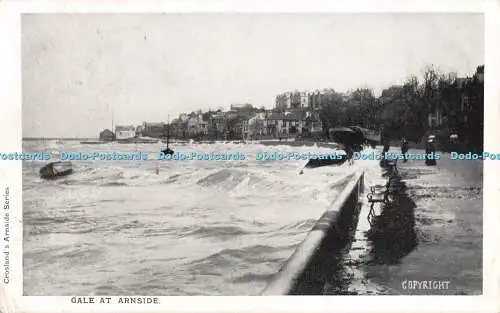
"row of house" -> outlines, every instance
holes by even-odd
[[[269,136],[276,137],[286,137],[305,136],[319,134],[323,132],[323,126],[318,114],[308,111],[288,111],[284,112],[267,112],[258,114],[247,120],[243,120],[241,133],[242,137],[248,139],[256,139]]]
[[[225,112],[220,110],[203,113],[180,114],[178,118],[173,119],[170,124],[162,122],[145,122],[140,126],[126,125],[116,125],[114,134],[109,129],[101,133],[102,140],[111,140],[114,136],[114,140],[125,140],[135,137],[143,137],[164,138],[168,133],[170,137],[179,139],[194,138],[229,139],[240,139],[247,140],[267,138],[284,138],[320,134],[323,130],[322,123],[317,112],[305,110],[295,109],[284,111],[275,109],[269,110],[255,108],[247,103],[242,105],[232,105],[230,110]]]
[[[328,96],[336,92],[332,89],[325,89],[321,90],[316,90],[312,92],[300,91],[296,90],[283,93],[276,96],[275,102],[275,106],[277,110],[282,111],[291,110],[289,109],[295,110],[299,109],[304,110],[309,110],[316,111],[321,108],[321,104],[325,101]]]
[[[322,133],[323,127],[319,116],[316,112],[312,112],[300,110],[281,112],[277,110],[268,110],[256,109],[249,105],[239,106],[233,105],[229,111],[225,112],[221,110],[199,114],[182,115],[178,118],[173,120],[170,126],[170,133],[172,137],[177,138],[210,137],[208,138],[242,139],[247,140],[272,137],[272,138],[289,137],[300,135]]]
[[[167,129],[167,125],[162,122],[155,122],[151,123],[145,122],[141,125],[136,126],[132,125],[116,125],[114,128],[114,132],[108,129],[102,131],[99,136],[101,141],[124,141],[128,140],[132,138],[141,137],[146,137],[161,138],[165,137]]]

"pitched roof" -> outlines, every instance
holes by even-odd
[[[297,120],[301,120],[304,118],[304,114],[303,113],[295,112],[287,112],[285,113],[273,113],[269,115],[266,119],[269,120],[281,120],[288,121]]]
[[[296,114],[292,113],[285,113],[283,117],[283,120],[288,121],[293,120],[297,120],[299,119]]]
[[[116,125],[115,127],[115,131],[120,131],[135,130],[136,128],[135,126],[131,125]]]
[[[165,124],[162,122],[145,122],[145,125],[148,126],[152,127],[159,126],[163,127]]]
[[[316,115],[311,115],[313,116],[309,116],[304,120],[307,122],[322,122],[322,120]]]
[[[231,104],[230,107],[231,110],[237,110],[245,108],[250,108],[253,106],[250,104],[244,103],[246,104]]]
[[[271,114],[265,119],[270,120],[279,120],[283,119],[283,114],[281,113],[273,113]]]

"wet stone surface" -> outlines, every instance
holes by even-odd
[[[370,225],[367,218],[371,205],[365,201],[360,213],[353,242],[346,250],[342,259],[336,266],[335,275],[325,288],[325,294],[350,295],[377,295],[385,294],[428,295],[476,295],[482,293],[482,164],[454,161],[445,158],[437,162],[437,166],[425,166],[424,162],[414,161],[398,164],[398,172],[402,181],[395,180],[394,184],[399,184],[404,186],[392,205],[375,205],[375,218]],[[447,288],[408,288],[407,281],[449,281]],[[381,169],[381,176],[389,176]]]

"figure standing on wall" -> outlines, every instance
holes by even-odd
[[[389,150],[389,142],[386,140],[385,140],[381,143],[383,143],[382,160],[380,162],[381,166],[386,166],[387,164],[386,154]]]
[[[435,152],[436,152],[434,140],[433,138],[429,138],[426,145],[425,155],[426,153],[425,164],[428,166],[432,166],[436,165]]]
[[[407,162],[407,160],[406,153],[407,153],[409,149],[408,146],[408,142],[405,137],[402,137],[401,142],[401,150],[403,157],[403,162]]]

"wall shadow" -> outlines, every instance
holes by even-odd
[[[416,203],[408,196],[405,182],[401,180],[401,176],[397,172],[396,166],[390,167],[383,167],[383,177],[391,177],[389,187],[395,196],[394,201],[382,207],[381,214],[374,219],[374,222],[367,234],[367,238],[372,247],[370,254],[370,259],[369,263],[384,264],[394,264],[398,263],[400,259],[409,254],[417,245],[417,236],[415,230],[415,213]]]

